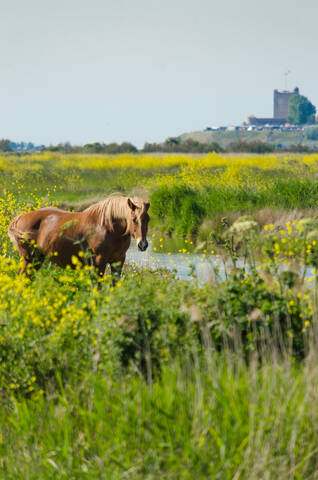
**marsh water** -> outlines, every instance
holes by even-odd
[[[196,280],[201,284],[205,283],[212,279],[221,281],[226,278],[226,273],[231,269],[232,265],[230,261],[225,264],[222,258],[216,255],[204,253],[190,253],[184,249],[177,253],[172,253],[158,250],[154,250],[153,244],[150,244],[146,252],[140,252],[136,247],[133,241],[126,255],[127,262],[135,264],[138,267],[146,267],[152,270],[163,268],[173,272],[181,279]],[[311,277],[313,273],[313,267],[306,267],[304,277]],[[243,259],[238,259],[237,264],[238,268],[246,267],[247,272],[249,270]],[[214,273],[217,272],[217,279]],[[286,269],[282,265],[282,270]],[[309,282],[308,286],[312,287]]]
[[[222,259],[216,255],[191,253],[187,252],[171,253],[154,251],[153,246],[149,245],[147,252],[139,252],[133,241],[128,251],[126,257],[128,263],[133,263],[137,266],[143,266],[153,270],[163,268],[174,272],[180,279],[197,279],[199,283],[203,283],[214,277],[213,271],[217,268],[221,280],[225,278],[225,266]],[[243,266],[243,261],[239,261],[238,266]]]

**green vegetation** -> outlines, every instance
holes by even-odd
[[[315,326],[316,305],[298,287],[293,289],[285,277],[280,277],[276,286],[260,277],[255,271],[252,276],[228,270],[228,280],[200,287],[194,282],[181,282],[164,272],[134,271],[128,267],[121,282],[113,289],[107,277],[98,289],[98,279],[91,270],[64,271],[48,266],[37,273],[33,281],[18,279],[16,262],[6,261],[1,264],[0,286],[2,311],[1,316],[2,334],[0,338],[2,405],[0,416],[0,467],[5,479],[50,478],[141,478],[232,478],[236,474],[248,479],[270,475],[285,478],[310,478],[317,469],[317,418],[315,404],[317,400],[317,368],[310,356],[304,365],[300,360],[309,350]]]
[[[151,199],[151,228],[157,230],[185,236],[189,235],[196,236],[203,222],[231,214],[254,213],[265,208],[291,210],[316,209],[318,202],[318,163],[316,155],[302,156],[298,155],[232,156],[210,155],[193,157],[178,155],[163,156],[139,155],[104,156],[100,155],[64,155],[56,153],[19,156],[10,155],[0,158],[0,186],[1,190],[18,197],[20,201],[37,205],[36,198],[49,196],[51,200],[66,208],[82,209],[114,192],[129,194],[137,193]]]
[[[182,142],[181,139],[176,137],[171,137],[166,140],[163,144],[153,143],[145,143],[143,150],[143,152],[148,153],[154,152],[173,153],[206,153],[213,152],[220,153],[225,151],[217,142],[213,142],[209,144],[202,143],[194,140],[188,139]]]
[[[183,134],[178,138],[183,142],[190,140],[206,145],[217,143],[222,148],[226,150],[230,148],[231,143],[242,142],[250,143],[255,142],[259,142],[272,145],[277,151],[281,150],[288,149],[293,145],[297,145],[303,147],[318,148],[318,141],[310,139],[310,142],[305,134],[302,130],[288,131],[273,130],[249,131],[238,131],[203,131],[191,132]]]
[[[0,478],[11,480],[38,479],[182,479],[316,479],[318,465],[317,368],[315,357],[317,346],[318,285],[317,155],[222,156],[154,155],[64,155],[50,152],[38,155],[0,156]],[[47,262],[31,279],[18,276],[19,262],[6,233],[9,221],[19,212],[57,202],[78,208],[82,208],[115,191],[151,197],[149,244],[160,249],[167,237],[152,232],[161,230],[182,239],[192,280],[182,281],[164,269],[151,270],[128,264],[115,288],[107,275],[101,280],[91,267],[89,256],[84,269],[74,257],[72,269],[60,269]],[[209,282],[198,283],[189,255],[195,236],[202,244],[202,259],[209,259]]]
[[[0,139],[0,151],[3,152],[8,152],[12,151],[11,143],[10,140],[6,139]]]
[[[137,153],[137,148],[129,142],[123,142],[120,144],[115,143],[115,142],[108,144],[97,142],[89,144],[85,144],[83,147],[79,146],[73,146],[69,143],[62,143],[55,146],[50,146],[41,150],[44,151],[52,152],[71,153],[80,153],[103,154],[110,154],[108,155],[127,153]]]
[[[318,127],[313,127],[313,128],[309,130],[306,132],[306,136],[308,139],[309,140],[318,140]]]
[[[184,235],[192,235],[197,233],[199,227],[207,213],[206,204],[206,198],[203,193],[193,189],[185,185],[176,185],[172,186],[164,186],[155,190],[151,197],[152,211],[155,219],[161,227],[161,228],[169,233],[174,233]]]
[[[126,478],[140,480],[161,479],[176,480],[216,478],[220,480],[237,478],[251,480],[263,478],[302,479],[317,478],[317,386],[318,377],[317,366],[312,362],[306,367],[295,366],[287,360],[279,364],[273,360],[260,366],[254,363],[247,368],[238,358],[210,356],[206,361],[196,365],[176,362],[163,370],[161,379],[148,386],[139,376],[113,381],[98,375],[92,375],[75,388],[67,387],[56,390],[55,394],[35,401],[15,400],[12,409],[0,411],[2,438],[0,467],[5,480],[27,479],[106,479],[114,480]]]
[[[174,187],[164,186],[155,190],[151,197],[153,222],[153,226],[157,226],[163,231],[176,234],[196,236],[203,219],[213,219],[216,215],[219,219],[221,213],[224,217],[231,212],[243,212],[250,213],[267,208],[292,210],[293,209],[317,209],[318,201],[318,182],[307,180],[297,180],[293,178],[275,178],[270,188],[258,191],[243,185],[230,189],[223,187],[205,188],[200,191],[184,186],[178,186]]]
[[[237,152],[261,154],[275,152],[279,153],[288,152],[310,153],[318,150],[318,139],[314,129],[306,132],[298,131],[289,132],[269,131],[256,131],[196,132],[189,134],[185,134],[178,137],[171,137],[162,143],[145,143],[143,148],[139,150],[140,153],[164,153],[168,154],[177,153],[184,153],[199,154],[215,152],[216,153],[233,153]],[[43,152],[49,152],[67,154],[96,154],[113,155],[129,153],[137,153],[138,149],[132,144],[128,142],[124,142],[120,144],[114,143],[107,144],[98,142],[81,146],[72,145],[68,142],[46,147],[36,147],[36,150],[40,150]],[[0,141],[0,151],[5,152],[14,152],[20,154],[15,150],[28,148],[33,151],[35,148],[33,144],[18,144],[4,139]],[[28,153],[24,151],[24,156]]]
[[[146,153],[156,152],[169,153],[192,153],[196,154],[201,153],[209,153],[213,152],[218,153],[237,153],[249,153],[262,154],[275,152],[279,153],[286,152],[296,152],[303,153],[316,151],[315,147],[307,145],[301,141],[298,143],[285,145],[270,143],[272,140],[269,135],[267,141],[249,139],[248,136],[245,140],[242,135],[237,135],[229,138],[236,138],[238,139],[222,147],[217,141],[207,142],[194,140],[190,138],[185,139],[173,137],[168,139],[165,143],[161,144],[155,143],[151,144],[147,143],[144,145],[143,152]],[[311,138],[310,139],[315,140],[315,138]],[[310,138],[306,135],[308,139]]]
[[[309,101],[307,97],[300,95],[296,94],[289,97],[288,108],[288,115],[287,120],[289,123],[296,124],[314,123],[314,118],[316,111],[315,106]]]
[[[246,141],[239,140],[239,141],[231,143],[229,147],[229,149],[233,152],[245,152],[261,154],[267,153],[271,153],[275,150],[274,146],[268,143],[258,141],[244,142]]]

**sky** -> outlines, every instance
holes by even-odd
[[[0,0],[0,138],[8,138],[14,141],[31,141],[37,144],[53,144],[68,141],[75,145],[98,141],[107,143],[129,141],[140,147],[146,142],[161,142],[167,137],[212,126],[240,124],[251,114],[259,116],[273,116],[273,89],[285,89],[285,71],[292,71],[287,77],[287,89],[297,87],[318,107],[318,37],[317,33],[318,0],[310,0],[143,0]]]

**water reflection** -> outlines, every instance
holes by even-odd
[[[154,251],[153,247],[151,244],[146,252],[140,252],[136,247],[133,241],[127,253],[126,258],[128,263],[134,263],[137,267],[142,266],[154,270],[161,268],[165,268],[176,273],[177,277],[184,279],[197,279],[200,284],[207,282],[212,279],[217,279],[214,274],[215,269],[218,273],[218,279],[221,281],[226,278],[226,274],[231,268],[231,262],[225,266],[223,261],[220,256],[210,254],[182,253],[169,253]],[[312,266],[306,267],[305,275],[301,270],[300,275],[305,277],[305,281],[309,289],[313,287],[316,273]],[[237,265],[238,269],[244,267],[244,260],[238,260]],[[290,268],[282,265],[280,271]]]
[[[209,254],[181,253],[161,253],[154,250],[151,244],[146,252],[139,252],[133,243],[132,243],[127,253],[126,258],[129,263],[133,263],[137,266],[144,266],[153,270],[160,268],[165,268],[176,273],[177,276],[182,279],[190,279],[197,278],[201,284],[214,277],[213,274],[213,267],[217,267],[220,273],[220,278],[225,279],[225,270],[224,265],[221,259],[215,255]]]

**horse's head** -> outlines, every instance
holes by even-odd
[[[136,204],[128,197],[128,204],[130,211],[130,225],[129,227],[130,235],[134,237],[136,241],[139,251],[144,251],[148,248],[148,243],[146,238],[148,229],[148,225],[150,218],[148,214],[148,210],[150,206],[149,201],[144,202]]]

